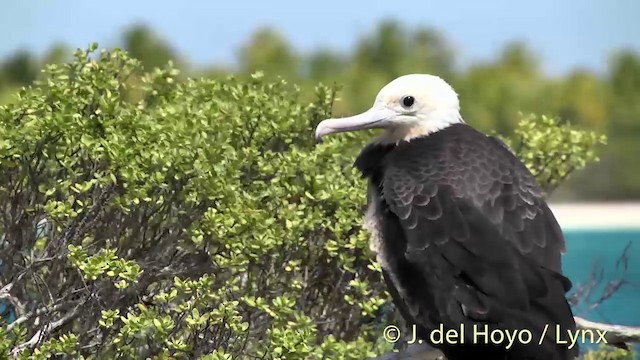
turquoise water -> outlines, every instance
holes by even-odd
[[[588,281],[595,262],[602,268],[602,284],[623,277],[629,282],[624,285],[611,297],[594,310],[590,311],[587,306],[579,306],[574,309],[575,314],[594,321],[611,322],[626,325],[640,326],[640,273],[640,229],[634,230],[613,231],[609,230],[602,231],[584,230],[565,231],[567,246],[567,251],[563,258],[563,268],[565,275],[571,279],[574,285],[574,289]],[[626,275],[624,271],[623,265],[617,266],[617,261],[628,245],[628,261]],[[593,301],[603,292],[605,285],[601,284],[592,296]]]
[[[575,315],[594,321],[635,326],[640,326],[640,228],[635,230],[564,230],[567,246],[567,251],[563,258],[563,269],[566,276],[572,280],[575,289],[589,281],[589,276],[596,263],[602,278],[599,286],[595,288],[591,296],[592,302],[600,297],[609,281],[623,279],[628,282],[621,287],[608,299],[594,309],[589,309],[589,304],[579,304],[573,308]],[[623,264],[618,264],[618,260],[623,253],[626,247],[628,248],[626,252],[628,260],[626,274]]]

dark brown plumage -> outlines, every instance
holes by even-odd
[[[460,329],[460,324],[465,324],[465,345],[436,345],[451,359],[569,359],[578,355],[578,348],[569,349],[556,340],[556,325],[560,326],[562,339],[568,339],[567,331],[575,331],[573,315],[564,295],[572,283],[562,275],[560,257],[564,247],[564,239],[559,226],[544,200],[542,192],[528,169],[498,140],[480,133],[464,123],[457,123],[429,135],[393,144],[371,144],[364,149],[356,160],[356,166],[370,182],[373,220],[380,231],[380,247],[378,255],[384,262],[384,276],[396,305],[407,322],[416,325],[420,336],[427,341],[429,332],[443,323],[444,329]],[[481,346],[474,344],[474,326],[485,325],[492,329],[531,331],[532,341],[527,346],[517,341],[509,351],[504,348],[506,344]],[[547,323],[549,327],[542,345],[537,344]]]

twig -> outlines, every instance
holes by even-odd
[[[629,348],[628,343],[640,343],[640,327],[618,325],[595,322],[584,319],[580,317],[574,317],[578,330],[583,331],[592,331],[594,341],[598,340],[600,334],[604,336],[607,344],[613,346],[628,350]],[[373,358],[370,360],[446,360],[443,354],[439,351],[425,344],[409,346],[405,351],[388,353],[379,357]],[[585,333],[584,338],[589,339],[590,335]],[[600,343],[605,343],[601,339]],[[582,336],[582,332],[578,335]]]
[[[579,317],[575,317],[575,321],[578,329],[583,330],[591,330],[595,333],[599,332],[602,333],[606,332],[604,335],[607,344],[625,349],[628,349],[628,343],[640,343],[640,327],[619,325],[602,323],[590,321]]]
[[[56,305],[51,308],[47,307],[42,307],[34,311],[32,311],[24,315],[19,317],[7,326],[7,331],[10,332],[16,326],[31,319],[34,315],[39,316],[49,312],[57,311],[66,304],[62,303]]]
[[[24,313],[25,305],[21,302],[15,297],[10,294],[14,284],[15,283],[11,282],[0,289],[0,300],[8,300],[14,308],[15,311],[18,316]]]
[[[36,346],[40,340],[47,336],[47,335],[63,325],[77,315],[80,305],[77,305],[73,310],[61,318],[44,326],[40,329],[26,342],[16,346],[11,351],[12,356],[17,356],[22,350]]]

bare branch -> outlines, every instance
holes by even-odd
[[[60,303],[51,308],[47,307],[43,307],[19,317],[14,321],[7,326],[7,331],[10,332],[16,326],[31,319],[31,318],[35,316],[39,316],[49,312],[57,311],[65,305],[64,303]]]
[[[15,347],[11,350],[11,353],[14,357],[18,355],[22,350],[36,346],[39,342],[49,334],[65,324],[67,322],[77,315],[79,311],[80,305],[78,305],[70,312],[61,318],[44,326],[44,327],[40,329],[32,336],[30,340]]]
[[[585,331],[591,331],[594,335],[594,341],[599,338],[598,334],[602,334],[608,345],[617,347],[628,350],[629,348],[628,343],[640,343],[640,327],[635,327],[595,322],[584,319],[580,317],[574,317],[578,330]],[[446,360],[443,354],[439,351],[425,344],[411,345],[405,351],[389,353],[370,360]]]
[[[591,330],[594,332],[606,333],[604,336],[608,344],[625,349],[629,349],[628,343],[640,343],[640,327],[627,326],[595,322],[584,319],[580,317],[575,317],[577,328],[581,330]]]

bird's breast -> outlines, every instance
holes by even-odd
[[[364,220],[364,228],[370,233],[369,249],[375,254],[377,262],[385,269],[388,269],[388,263],[384,253],[384,249],[381,226],[382,217],[380,211],[379,202],[380,202],[378,190],[376,186],[372,184],[369,184],[368,191],[368,205]]]

